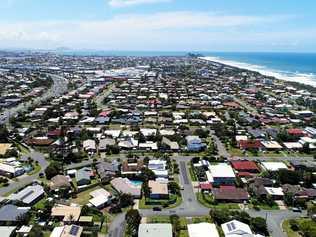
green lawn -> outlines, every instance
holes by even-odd
[[[89,194],[90,192],[103,187],[99,186],[96,186],[96,187],[91,188],[77,194],[77,197],[75,198],[70,199],[71,202],[76,203],[78,204],[83,205],[87,204],[88,202],[91,198]]]
[[[146,199],[145,197],[141,197],[143,198],[139,200],[139,209],[151,209],[156,206],[161,206],[164,204],[162,203],[167,203],[173,199],[177,198],[176,199],[176,202],[172,204],[169,204],[169,206],[165,208],[167,209],[174,208],[178,206],[182,203],[182,197],[180,196],[175,195],[171,194],[169,197],[169,200],[157,200],[157,204],[146,204]],[[156,200],[151,200],[154,201]]]
[[[282,224],[283,231],[286,233],[287,237],[300,237],[301,235],[299,233],[292,230],[289,223],[289,220],[285,220]]]
[[[153,217],[148,217],[147,219],[147,223],[170,223],[170,219],[169,216],[151,216]]]
[[[31,176],[32,175],[39,173],[41,169],[41,166],[39,165],[34,165],[34,168],[31,172],[27,173],[27,174]]]
[[[215,204],[213,203],[213,199],[210,195],[206,194],[202,194],[201,192],[197,193],[196,194],[197,200],[204,206],[208,208],[223,208],[236,209],[240,209],[239,205],[236,203],[221,203]]]
[[[199,223],[203,222],[212,223],[212,218],[209,216],[200,216],[198,217],[193,217],[192,219],[192,223]]]
[[[192,165],[190,165],[189,170],[190,176],[192,181],[197,181],[197,179],[196,175],[194,171],[194,167],[193,169]]]

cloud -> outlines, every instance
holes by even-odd
[[[173,0],[110,0],[109,3],[110,6],[113,7],[127,7],[137,5],[146,4],[163,3],[170,2]]]
[[[280,31],[272,32],[271,28],[279,24],[274,24],[288,19],[288,16],[267,16],[263,17],[257,16],[230,15],[224,14],[214,14],[209,12],[176,11],[172,12],[160,12],[152,14],[137,14],[117,15],[106,20],[94,21],[48,21],[32,22],[0,23],[0,47],[54,48],[61,46],[65,46],[75,48],[81,48],[113,50],[209,50],[227,47],[249,46],[259,44],[266,44],[273,42],[277,44],[285,39],[292,42],[300,40],[307,35],[292,33],[282,35]],[[307,34],[313,40],[312,34]],[[270,30],[260,30],[265,28]],[[257,31],[253,32],[254,27]]]

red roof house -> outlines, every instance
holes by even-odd
[[[293,129],[288,129],[287,131],[289,135],[295,136],[299,136],[300,137],[305,135],[304,131],[300,129],[296,128],[291,128]]]
[[[258,140],[241,140],[240,142],[239,140],[239,145],[240,149],[258,149],[262,148],[262,145],[260,141]]]
[[[258,167],[255,162],[251,161],[232,161],[231,164],[234,169],[241,172],[258,173],[260,171]]]

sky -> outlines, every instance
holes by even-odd
[[[309,0],[240,0],[0,0],[0,49],[53,49],[64,47],[76,50],[161,51],[198,51],[277,52],[316,52],[316,1]]]

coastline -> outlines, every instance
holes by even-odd
[[[210,61],[238,68],[257,72],[265,76],[268,76],[273,77],[280,80],[299,83],[311,86],[316,88],[316,79],[313,75],[309,74],[299,73],[292,73],[277,71],[272,70],[264,66],[257,65],[240,62],[219,58],[219,57],[206,56],[204,57],[199,57],[199,59]]]

